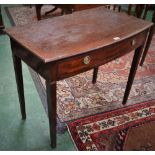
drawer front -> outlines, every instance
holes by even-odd
[[[124,55],[129,52],[130,52],[134,49],[144,44],[146,39],[147,31],[145,31],[136,35],[125,40],[121,41],[109,46],[86,53],[79,56],[74,57],[63,60],[58,63],[58,74],[57,72],[58,78],[59,80],[69,77],[88,70],[94,67],[102,65],[119,57]]]

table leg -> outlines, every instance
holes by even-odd
[[[41,11],[42,5],[40,4],[36,4],[35,6],[37,18],[38,21],[41,20]]]
[[[122,11],[121,10],[121,5],[119,5],[118,8],[118,12]]]
[[[142,66],[145,60],[145,58],[146,56],[151,43],[152,38],[154,33],[154,27],[153,25],[150,29],[147,41],[145,47],[142,57],[140,64],[140,66]]]
[[[47,81],[46,82],[46,89],[47,95],[48,111],[49,122],[50,130],[51,146],[53,148],[57,147],[56,146],[56,127],[57,123],[56,118],[56,83],[51,83]]]
[[[132,4],[128,4],[128,15],[131,15],[131,10],[133,5]]]
[[[134,57],[133,58],[131,67],[129,75],[127,84],[126,89],[124,95],[123,101],[122,104],[126,104],[128,98],[132,85],[132,84],[134,80],[134,79],[138,66],[142,52],[143,46],[141,46],[136,49],[135,50]]]
[[[93,76],[92,83],[95,84],[97,79],[98,69],[100,67],[95,67],[93,72]]]
[[[21,59],[15,55],[13,53],[12,57],[13,55],[13,59],[15,74],[17,86],[17,89],[19,98],[20,106],[22,116],[22,120],[23,118],[25,121],[26,117],[25,103],[24,90],[23,79],[22,72],[22,68]]]

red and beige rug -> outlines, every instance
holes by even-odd
[[[126,85],[127,80],[130,68],[133,55],[133,51],[123,57],[109,63],[100,67],[97,82],[94,86],[91,81],[92,79],[92,70],[64,80],[57,82],[57,88],[58,110],[57,108],[59,118],[62,122],[66,122],[81,118],[86,116],[93,115],[99,113],[108,111],[123,107],[121,103]],[[147,101],[150,100],[155,99],[155,40],[155,36],[154,36],[147,56],[143,67],[139,67],[131,91],[128,102],[126,106]],[[14,23],[14,25],[21,25],[33,22],[36,22],[36,15],[34,7],[30,8],[29,6],[22,6],[18,7],[12,7],[8,8],[8,10],[10,17]],[[45,109],[47,110],[46,105],[46,98],[45,83],[44,79],[32,70],[30,71],[33,72],[33,78],[37,79],[35,83],[42,100],[43,104],[45,105]],[[47,6],[45,5],[42,10],[42,15],[46,11],[50,10],[52,6]],[[52,17],[52,15],[49,16]]]
[[[78,150],[85,151],[90,150],[103,151],[126,150],[131,151],[155,150],[155,100],[143,103],[130,106],[122,109],[116,110],[102,114],[92,116],[85,118],[69,123],[68,122],[68,127],[73,140]]]

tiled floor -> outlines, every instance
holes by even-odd
[[[49,131],[48,120],[44,110],[34,84],[27,67],[24,63],[23,66],[23,70],[25,90],[25,95],[27,115],[27,120],[22,122],[20,113],[18,97],[15,80],[13,65],[11,54],[10,41],[8,36],[4,35],[0,35],[0,150],[52,150],[50,147]],[[71,139],[67,131],[63,134],[57,134],[57,148],[53,150],[76,150]],[[2,7],[2,13],[4,22],[6,27],[9,27],[10,25],[9,21],[5,13],[3,6]]]

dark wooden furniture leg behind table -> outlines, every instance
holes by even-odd
[[[37,18],[37,20],[41,20],[41,9],[43,5],[42,4],[39,4],[35,5],[35,6]]]

